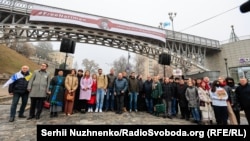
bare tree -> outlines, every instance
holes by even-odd
[[[20,54],[25,55],[23,56],[29,57],[35,54],[35,50],[33,45],[32,44],[27,42],[24,43],[20,42],[22,43],[18,42],[13,42],[10,46],[10,48],[14,50]]]
[[[53,51],[53,47],[52,43],[48,42],[39,42],[37,46],[36,47],[36,52],[37,56],[41,56],[42,60],[43,59],[51,60],[51,58],[49,58],[48,53],[52,52]]]
[[[173,68],[170,66],[165,66],[165,69],[166,77],[171,77],[173,74]]]
[[[153,69],[153,75],[155,76],[159,75],[161,68],[159,67],[163,67],[159,64],[154,64]]]
[[[92,73],[96,73],[99,67],[99,64],[95,63],[94,60],[92,60],[84,59],[82,62],[82,66],[83,66],[85,70],[89,70],[91,74]]]
[[[127,71],[127,59],[123,56],[122,56],[117,60],[116,60],[113,62],[114,68],[116,71],[114,72],[119,73],[125,71]]]
[[[134,59],[135,60],[135,64],[134,69],[136,74],[139,74],[144,75],[145,66],[144,68],[145,60],[146,60],[145,57],[142,56],[137,54]]]
[[[34,46],[30,43],[27,42],[23,44],[22,51],[20,53],[27,57],[33,56],[35,53],[36,52]]]

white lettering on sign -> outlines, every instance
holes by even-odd
[[[28,9],[26,8],[31,9],[32,9],[32,5],[30,5],[27,3],[18,1],[8,0],[0,0],[0,5],[10,6],[11,8],[11,6],[15,8],[19,8]]]

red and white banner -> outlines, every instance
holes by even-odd
[[[30,17],[30,21],[38,21],[51,22],[64,23],[78,25],[92,28],[101,29],[113,32],[128,34],[138,36],[146,37],[156,39],[161,41],[166,42],[166,32],[162,29],[160,29],[156,27],[151,27],[149,26],[132,23],[119,20],[116,20],[93,15],[66,10],[49,7],[34,5],[31,12]]]

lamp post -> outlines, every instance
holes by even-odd
[[[164,79],[166,77],[165,70],[165,65],[163,63],[163,71]],[[161,29],[163,29],[163,27],[164,27],[162,22],[160,22],[158,27]],[[165,44],[165,49],[166,47],[166,42]],[[162,54],[163,52],[163,47],[162,49]],[[159,60],[163,59],[161,58],[159,58]],[[160,55],[158,56],[160,57]]]
[[[228,67],[227,64],[228,66],[227,59],[227,58],[224,58],[226,70],[227,76],[228,78]]]
[[[169,17],[170,21],[171,19],[172,24],[173,38],[175,38],[174,27],[174,23],[173,23],[175,16],[176,18],[177,13],[176,12],[172,13],[174,12],[170,12],[168,13]]]

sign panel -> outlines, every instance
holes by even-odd
[[[122,33],[127,34],[138,36],[151,38],[166,42],[166,34],[165,30],[154,27],[127,22],[119,20],[111,19],[98,16],[71,11],[57,8],[45,7],[47,6],[34,5],[31,12],[30,17],[30,21],[38,21],[51,22],[64,23],[78,25],[93,28],[105,30],[112,32]]]

